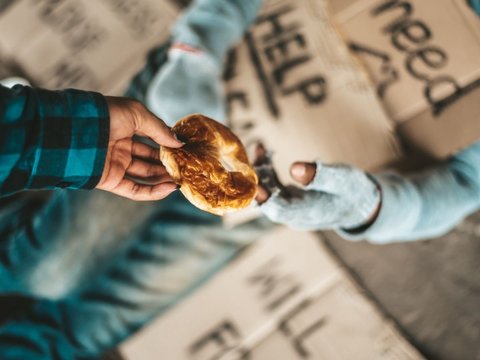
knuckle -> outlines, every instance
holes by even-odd
[[[150,158],[154,159],[158,159],[160,155],[158,150],[154,148],[150,148],[149,150],[150,152],[149,157],[150,155]]]
[[[137,195],[139,194],[141,189],[141,185],[136,183],[135,182],[132,186],[131,190],[132,194],[136,196]]]
[[[154,166],[150,166],[147,170],[147,177],[153,177],[157,175],[157,171],[155,167]]]

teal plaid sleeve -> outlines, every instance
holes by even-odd
[[[470,3],[472,7],[479,16],[480,14],[480,0],[470,0]]]
[[[74,90],[50,91],[21,86],[18,85],[11,89],[0,86],[0,196],[28,189],[49,189],[54,188],[93,189],[99,181],[103,170],[107,149],[109,133],[109,114],[107,105],[103,96],[97,93]]]

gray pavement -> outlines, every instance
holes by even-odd
[[[327,244],[340,261],[346,266],[357,281],[390,317],[396,322],[407,337],[428,359],[451,360],[480,360],[480,212],[469,218],[451,233],[438,239],[411,243],[380,246],[362,242],[354,243],[344,240],[332,233],[321,234]]]

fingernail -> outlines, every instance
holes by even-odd
[[[302,179],[306,174],[306,165],[297,163],[292,166],[291,171],[292,176],[298,179]]]
[[[315,176],[316,170],[316,165],[312,163],[296,162],[298,163],[293,164],[290,171],[293,178],[300,183],[305,186],[312,182]]]
[[[183,141],[181,140],[180,140],[176,133],[172,132],[174,138],[183,145],[187,144]]]

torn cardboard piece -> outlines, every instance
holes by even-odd
[[[120,349],[126,359],[144,360],[157,359],[160,355],[167,359],[185,360],[296,359],[314,358],[341,359],[423,359],[420,355],[354,286],[343,271],[327,252],[315,235],[295,232],[283,227],[266,235],[243,255],[232,263],[211,281],[185,301],[130,339]],[[172,333],[181,335],[171,337]]]
[[[436,158],[443,158],[479,139],[480,125],[478,121],[480,92],[480,21],[464,0],[333,0],[328,2],[328,9],[324,0],[271,0],[266,2],[262,15],[231,59],[227,86],[233,127],[249,143],[259,139],[275,150],[282,176],[287,177],[287,165],[291,160],[321,158],[326,161],[346,162],[370,170],[385,166],[406,154],[402,150],[414,149]],[[133,74],[143,65],[147,51],[164,41],[179,10],[169,0],[103,0],[95,2],[67,0],[13,1],[2,1],[0,20],[0,51],[19,66],[29,79],[36,85],[49,88],[76,87],[116,94],[122,94]],[[342,42],[346,42],[367,70],[387,112],[382,112],[369,84]],[[406,146],[401,150],[398,139]]]
[[[143,66],[147,52],[164,41],[169,33],[169,27],[178,13],[178,9],[166,0],[103,0],[94,2],[83,0],[65,0],[61,1],[45,0],[36,1],[18,0],[2,13],[0,19],[0,48],[4,54],[15,60],[32,81],[39,86],[50,88],[73,87],[109,93],[122,93],[132,76]]]
[[[375,88],[349,51],[345,43],[336,30],[328,11],[326,2],[322,0],[272,0],[267,2],[260,15],[243,42],[232,54],[227,72],[227,85],[230,110],[230,125],[240,136],[247,146],[261,140],[274,154],[274,162],[283,180],[289,180],[288,171],[289,165],[295,160],[312,160],[319,158],[327,162],[345,162],[367,169],[376,169],[401,157],[401,150],[393,132],[393,125],[376,96]]]
[[[291,183],[288,168],[295,161],[310,161],[318,159],[327,162],[343,162],[371,171],[397,166],[409,170],[436,159],[444,159],[480,139],[480,32],[480,21],[463,0],[303,0],[272,0],[267,3],[244,43],[233,54],[228,75],[229,102],[231,111],[231,125],[248,146],[261,140],[274,154],[274,162],[284,182]],[[259,214],[257,210],[250,209],[240,214],[227,215],[225,222],[230,228]]]
[[[387,115],[366,72],[349,50],[347,45],[337,30],[326,0],[271,0],[266,2],[257,20],[247,35],[244,42],[232,52],[227,68],[227,95],[230,112],[230,126],[240,137],[251,153],[258,142],[262,142],[273,154],[273,161],[282,182],[290,184],[289,167],[295,161],[311,161],[319,159],[328,163],[340,162],[354,165],[366,170],[375,170],[396,162],[404,155],[394,131],[394,123]],[[224,223],[229,227],[233,227],[260,214],[252,207],[246,210],[225,216]]]
[[[359,57],[376,85],[378,93],[388,113],[396,124],[396,131],[407,148],[411,148],[435,158],[444,158],[469,145],[480,138],[480,44],[480,20],[464,0],[371,0],[367,1],[353,0],[343,0],[329,2],[333,14],[352,51]]]

